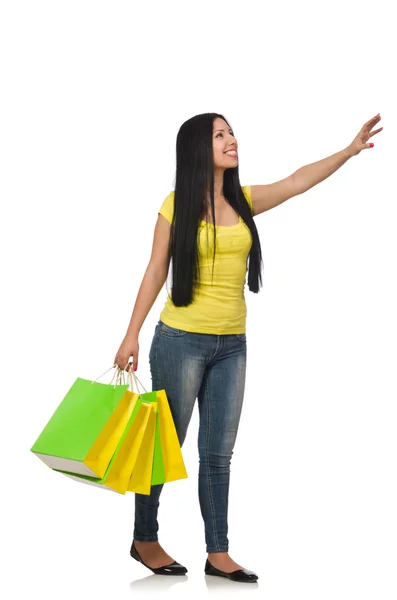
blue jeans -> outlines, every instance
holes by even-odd
[[[231,458],[236,438],[244,396],[246,365],[246,334],[227,334],[221,335],[193,333],[169,327],[160,321],[156,327],[149,355],[153,390],[165,389],[181,447],[184,442],[196,399],[199,407],[199,432],[198,436],[199,466],[198,488],[200,508],[204,522],[207,553],[228,552],[228,501]],[[158,526],[157,517],[160,494],[164,485],[151,486],[151,495],[135,494],[135,516],[134,539],[138,541],[158,541]]]

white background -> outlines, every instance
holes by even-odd
[[[3,2],[0,15],[1,77],[2,323],[2,514],[3,586],[8,598],[138,598],[156,595],[257,593],[268,599],[395,600],[397,592],[396,371],[396,162],[395,26],[390,2],[310,2],[191,2],[15,1]],[[232,463],[229,520],[230,556],[259,575],[258,584],[246,585],[204,576],[205,543],[197,495],[197,408],[183,450],[190,479],[165,485],[160,508],[160,541],[167,551],[190,569],[186,581],[155,576],[128,556],[133,530],[133,494],[122,496],[85,486],[50,471],[29,450],[76,376],[94,379],[110,366],[128,325],[135,298],[149,259],[157,210],[174,185],[176,135],[183,122],[198,112],[222,112],[232,125],[239,143],[241,185],[268,184],[348,146],[365,122],[380,111],[384,130],[374,138],[375,148],[362,151],[322,184],[257,217],[264,259],[264,288],[257,296],[246,290],[248,361],[244,409]],[[163,288],[141,331],[138,376],[150,388],[148,354],[153,332],[167,295]]]

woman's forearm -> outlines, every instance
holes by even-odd
[[[137,336],[146,318],[156,299],[166,280],[167,274],[154,268],[149,264],[144,276],[138,292],[130,322],[126,334],[125,338]]]
[[[295,171],[292,175],[297,195],[303,193],[324,180],[345,164],[347,160],[353,156],[350,149],[348,148],[313,163],[304,166]]]

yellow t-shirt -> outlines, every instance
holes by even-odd
[[[160,320],[171,327],[191,332],[214,334],[241,334],[246,332],[246,306],[244,292],[248,256],[252,243],[251,232],[240,216],[239,224],[230,226],[222,226],[216,225],[217,232],[216,239],[217,244],[214,264],[213,281],[212,277],[213,253],[213,234],[214,224],[199,221],[198,240],[200,279],[199,287],[195,290],[193,303],[186,307],[176,307],[172,302],[170,290],[164,307],[160,315]],[[159,211],[171,224],[174,210],[174,192],[171,192],[164,201]],[[243,186],[242,189],[252,211],[251,186]],[[207,224],[208,228],[208,249],[207,242]]]

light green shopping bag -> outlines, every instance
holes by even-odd
[[[121,494],[125,494],[140,451],[142,446],[142,442],[146,433],[151,411],[151,406],[147,403],[143,402],[141,396],[135,395],[135,405],[130,419],[103,478],[95,478],[84,475],[63,471],[56,469],[55,470],[81,483],[85,483],[103,489],[112,490]]]
[[[135,405],[129,422],[116,449],[105,474],[101,479],[77,473],[73,473],[59,469],[55,470],[79,482],[89,484],[104,489],[108,489],[124,494],[133,488],[144,493],[150,493],[150,486],[158,482],[164,482],[164,466],[158,426],[157,399],[155,392],[135,393]],[[136,385],[139,380],[131,370],[128,373],[130,387],[133,391],[133,375]]]
[[[50,467],[54,469],[94,477],[103,477],[129,422],[136,402],[137,393],[128,391],[128,384],[120,383],[121,372],[115,364],[112,368],[117,368],[109,385],[81,378],[77,378],[30,450]],[[112,379],[117,375],[115,385]]]

